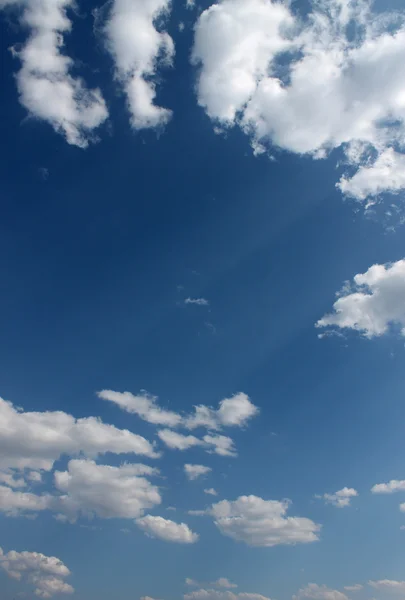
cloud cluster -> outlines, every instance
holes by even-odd
[[[126,94],[128,108],[131,115],[131,124],[134,129],[154,128],[165,125],[171,117],[171,111],[155,104],[157,71],[160,66],[167,66],[171,64],[174,53],[174,46],[173,41],[169,34],[156,26],[156,22],[164,17],[168,12],[170,5],[170,0],[114,0],[102,33],[106,36],[106,45],[115,63],[116,77],[121,83]]]
[[[152,537],[157,538],[164,541],[185,544],[191,544],[197,542],[199,538],[198,534],[194,533],[185,523],[179,523],[157,516],[147,515],[144,517],[136,519],[136,524],[148,535]]]
[[[306,600],[304,599],[313,600],[348,600],[348,597],[343,593],[337,590],[331,589],[324,585],[319,585],[314,583],[310,583],[305,587],[300,589],[297,594],[293,596],[293,600]]]
[[[317,541],[321,526],[306,518],[286,516],[290,503],[286,501],[265,500],[253,495],[248,496],[241,496],[234,501],[224,500],[212,505],[205,513],[213,517],[215,524],[221,533],[237,541],[242,541],[251,546],[268,547],[279,545],[287,545],[301,543],[307,543]]]
[[[331,504],[339,508],[350,506],[351,500],[354,497],[358,496],[358,492],[354,489],[345,487],[332,494],[325,493],[324,495],[315,497],[324,499],[326,504]]]
[[[405,480],[392,480],[386,483],[375,484],[371,489],[372,494],[389,494],[401,491],[405,491]]]
[[[316,324],[317,328],[334,327],[341,329],[351,329],[362,333],[365,337],[370,338],[383,335],[393,326],[401,328],[401,335],[405,335],[405,259],[389,264],[375,264],[364,273],[355,275],[352,285],[346,284],[339,297],[333,305],[333,312],[322,317]]]
[[[21,552],[11,551],[5,554],[0,547],[0,567],[12,578],[19,580],[24,578],[34,586],[34,591],[35,595],[41,598],[50,598],[55,594],[71,594],[75,591],[72,586],[65,582],[65,578],[70,575],[70,571],[61,560],[55,557],[49,557],[36,552]]]
[[[323,0],[312,3],[312,9],[305,15],[300,15],[286,4],[267,0],[223,0],[203,11],[196,24],[192,60],[200,69],[197,88],[198,101],[212,120],[224,128],[237,125],[250,136],[254,147],[265,147],[269,144],[291,152],[324,159],[334,148],[342,148],[350,171],[341,178],[337,185],[343,193],[360,201],[374,197],[385,191],[396,192],[405,187],[403,171],[405,144],[405,19],[402,13],[377,15],[372,13],[368,0]]]
[[[89,90],[81,78],[73,77],[71,71],[74,65],[73,60],[63,53],[64,35],[70,32],[72,24],[67,15],[67,9],[74,7],[74,0],[9,0],[0,4],[0,8],[13,5],[22,8],[20,20],[21,26],[29,30],[29,37],[21,49],[13,48],[13,54],[20,59],[22,66],[16,77],[21,104],[25,107],[31,117],[46,121],[58,132],[63,134],[69,144],[85,148],[94,137],[94,131],[108,118],[108,111],[99,89]]]

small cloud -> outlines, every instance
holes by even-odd
[[[184,471],[186,475],[189,480],[195,480],[200,477],[205,475],[212,471],[213,470],[209,467],[203,465],[195,464],[185,464],[184,467]]]
[[[183,32],[185,28],[185,26],[183,22],[180,22],[178,25],[178,30],[181,32]]]
[[[218,495],[217,491],[213,488],[207,488],[209,489],[204,489],[204,493],[209,495],[216,496]]]
[[[315,498],[324,500],[326,504],[330,504],[339,508],[350,506],[351,500],[353,497],[357,497],[358,493],[355,489],[351,488],[344,487],[343,489],[339,490],[333,494],[315,495]]]
[[[184,303],[187,305],[207,306],[209,306],[209,301],[206,299],[202,297],[200,298],[193,298],[189,297],[184,300]]]

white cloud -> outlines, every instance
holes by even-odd
[[[339,490],[333,494],[326,493],[321,496],[315,496],[324,500],[326,504],[331,504],[339,508],[350,506],[351,500],[353,497],[357,497],[358,493],[355,489],[351,488],[344,487],[343,489]]]
[[[205,435],[203,438],[204,442],[213,449],[206,450],[210,453],[214,453],[223,456],[236,457],[237,453],[234,447],[234,443],[232,439],[226,436],[220,435]]]
[[[74,64],[73,60],[61,52],[64,45],[64,35],[71,31],[72,24],[66,13],[67,9],[74,7],[74,0],[21,0],[14,2],[2,2],[0,6],[15,4],[24,7],[20,19],[21,26],[29,29],[30,34],[26,43],[19,49],[13,48],[13,54],[21,60],[22,66],[16,77],[21,103],[32,117],[46,121],[58,132],[63,134],[69,144],[85,148],[94,136],[92,132],[108,118],[108,111],[99,89],[88,90],[82,79],[71,77],[70,72]]]
[[[52,496],[48,495],[48,494],[40,496],[32,493],[17,491],[11,488],[1,485],[0,486],[0,512],[2,512],[9,516],[17,516],[23,513],[29,512],[34,513],[45,510],[50,508],[52,504]]]
[[[368,584],[372,587],[381,591],[394,593],[405,594],[405,581],[385,580],[378,580],[376,581],[369,581]]]
[[[405,491],[405,480],[392,480],[386,483],[375,484],[371,489],[372,494],[389,494],[401,491]]]
[[[401,512],[405,512],[405,503],[401,503],[399,506]]]
[[[104,34],[107,38],[106,46],[114,59],[117,79],[121,82],[126,94],[128,107],[131,115],[131,124],[134,129],[152,128],[164,125],[168,122],[171,116],[171,110],[155,105],[157,74],[159,67],[171,64],[174,53],[174,42],[167,32],[156,28],[156,22],[168,13],[170,6],[170,0],[114,0],[108,19],[104,27]]]
[[[186,475],[189,480],[195,480],[200,477],[205,475],[212,471],[213,470],[209,467],[202,465],[194,464],[190,464],[188,463],[184,465],[184,470]]]
[[[157,436],[171,449],[175,449],[183,451],[188,449],[192,447],[204,445],[204,442],[192,435],[184,435],[174,431],[168,429],[165,429],[158,431]]]
[[[365,337],[370,338],[382,335],[388,331],[391,326],[400,326],[402,335],[405,335],[405,260],[399,260],[391,264],[375,264],[364,273],[355,275],[352,287],[347,286],[333,305],[333,312],[324,316],[315,325],[320,328],[332,326],[340,328],[352,329],[361,332]]]
[[[136,524],[148,535],[168,542],[187,544],[191,544],[197,542],[199,538],[198,534],[194,533],[186,524],[182,523],[179,524],[158,516],[147,515],[136,520]]]
[[[10,403],[0,398],[0,469],[6,469],[10,468],[21,469],[25,468],[51,470],[55,461],[63,454],[71,456],[81,454],[92,457],[111,452],[116,454],[129,453],[141,454],[153,458],[158,456],[150,442],[144,438],[127,430],[121,430],[111,425],[105,424],[99,419],[95,417],[76,419],[72,416],[63,412],[25,412],[16,408]]]
[[[387,191],[397,191],[405,186],[405,179],[400,170],[405,149],[405,36],[404,15],[400,13],[373,15],[368,0],[323,0],[312,3],[312,10],[304,17],[294,14],[287,4],[266,0],[223,0],[203,11],[196,24],[192,60],[200,69],[197,87],[198,102],[214,122],[224,128],[238,125],[251,137],[253,147],[265,147],[270,144],[291,152],[324,158],[335,148],[342,148],[354,174],[346,174],[338,184],[342,191],[360,200]]]
[[[353,592],[358,591],[362,589],[363,589],[363,585],[359,584],[354,584],[352,585],[344,586],[344,588],[346,591]]]
[[[209,306],[209,301],[204,298],[191,298],[189,297],[184,300],[184,303],[187,305],[208,306]]]
[[[174,427],[180,424],[182,419],[181,415],[172,411],[165,410],[158,406],[157,401],[157,397],[149,395],[146,391],[136,395],[126,392],[122,393],[110,390],[103,390],[97,393],[99,398],[115,403],[122,409],[130,413],[136,414],[145,421],[157,425],[162,425],[170,427]]]
[[[55,486],[62,495],[54,498],[52,507],[72,520],[81,514],[90,518],[95,515],[101,518],[139,518],[146,509],[150,509],[161,503],[161,498],[158,488],[150,483],[146,476],[152,476],[158,473],[157,469],[141,464],[125,464],[118,467],[103,465],[97,465],[94,461],[86,460],[70,460],[67,471],[62,472],[56,471],[54,476],[55,480]]]
[[[63,580],[70,575],[70,571],[61,560],[55,557],[49,557],[36,552],[22,552],[10,551],[6,555],[0,547],[0,567],[11,577],[15,579],[20,580],[24,578],[35,587],[34,592],[38,597],[45,598],[49,598],[58,593],[70,594],[74,592],[74,588]]]
[[[224,591],[212,589],[201,589],[188,593],[183,596],[184,600],[269,600],[269,599],[259,594],[249,593],[238,593],[236,594],[230,591]]]
[[[249,496],[242,496],[233,501],[224,500],[212,505],[206,513],[212,516],[215,524],[221,533],[237,541],[242,541],[251,546],[271,547],[271,546],[313,542],[318,540],[319,525],[306,518],[285,516],[290,505],[288,501],[265,500],[259,497],[251,495]]]
[[[293,596],[293,600],[301,600],[305,599],[316,600],[348,600],[347,596],[343,593],[337,590],[331,589],[324,585],[320,585],[313,583],[309,583],[306,587],[299,590],[297,594]]]
[[[217,491],[213,488],[207,488],[209,489],[204,489],[204,493],[208,495],[216,496],[218,495]]]

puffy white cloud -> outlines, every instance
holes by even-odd
[[[49,557],[37,552],[22,552],[10,551],[6,555],[0,547],[0,567],[11,577],[18,580],[25,578],[35,587],[34,593],[39,597],[45,598],[49,598],[58,593],[63,593],[70,594],[74,592],[74,588],[63,580],[70,575],[70,571],[61,560],[55,557]]]
[[[344,588],[346,591],[353,592],[358,591],[362,589],[363,589],[363,585],[359,584],[354,584],[352,585],[344,586]]]
[[[405,260],[399,260],[391,264],[375,264],[364,273],[355,275],[352,286],[346,285],[340,296],[333,305],[333,312],[324,316],[316,323],[316,327],[335,327],[343,329],[351,329],[361,332],[365,337],[370,338],[382,335],[388,331],[391,326],[400,326],[402,335],[405,335]]]
[[[154,458],[158,456],[151,443],[141,436],[103,423],[100,419],[93,417],[78,419],[64,412],[25,412],[16,408],[10,403],[0,398],[0,469],[12,468],[21,469],[25,468],[51,470],[55,461],[63,454],[71,456],[82,453],[92,458],[110,451],[117,454],[128,453],[134,453]]]
[[[184,300],[184,303],[187,305],[207,306],[209,306],[209,302],[207,299],[200,297],[202,298],[193,298],[189,297]]]
[[[372,494],[389,494],[401,491],[405,491],[405,480],[392,480],[386,483],[375,484],[371,489]]]
[[[164,125],[168,122],[171,116],[171,110],[155,105],[157,71],[160,66],[170,65],[174,54],[174,47],[173,40],[166,31],[156,27],[156,21],[168,13],[170,6],[170,0],[114,0],[106,23],[104,27],[104,34],[107,39],[106,43],[115,63],[117,79],[121,82],[126,94],[128,107],[131,115],[131,124],[134,129],[152,128]]]
[[[199,538],[198,534],[194,533],[185,523],[176,523],[158,516],[147,515],[144,517],[136,519],[136,523],[147,535],[169,542],[187,544],[191,544],[197,542]]]
[[[47,494],[43,495],[37,495],[32,493],[18,491],[0,484],[0,512],[2,512],[9,516],[17,516],[20,514],[29,512],[34,513],[51,508],[52,502],[52,496]]]
[[[157,469],[141,464],[125,464],[118,467],[103,465],[97,465],[94,461],[86,460],[71,460],[68,465],[68,470],[63,472],[55,471],[55,486],[63,495],[54,498],[52,506],[55,510],[73,520],[80,514],[89,517],[96,515],[101,518],[136,518],[141,516],[146,509],[150,509],[161,503],[161,498],[158,488],[150,483],[146,476],[152,476],[158,473]]]
[[[172,411],[165,410],[158,406],[157,401],[157,397],[152,396],[145,392],[138,395],[134,395],[129,392],[122,393],[110,390],[103,390],[97,393],[99,398],[115,403],[122,409],[130,413],[136,414],[145,421],[157,425],[162,425],[170,427],[174,427],[180,424],[182,420],[181,415]]]
[[[369,581],[368,584],[372,587],[381,591],[394,593],[405,594],[405,581],[385,580],[378,580],[376,581]]]
[[[84,148],[94,136],[93,131],[103,123],[108,116],[108,111],[99,89],[88,90],[82,79],[73,77],[70,73],[74,61],[61,52],[64,45],[63,36],[71,31],[72,24],[65,10],[74,7],[74,0],[21,0],[17,2],[1,2],[0,7],[15,4],[23,7],[20,23],[31,31],[28,39],[21,49],[13,48],[13,54],[21,60],[22,67],[16,77],[21,103],[32,117],[46,121],[58,132],[64,135],[68,143]]]
[[[208,495],[216,496],[218,495],[217,491],[213,488],[206,488],[208,489],[204,489],[204,493]]]
[[[405,180],[401,172],[405,148],[405,36],[404,15],[400,13],[373,15],[368,0],[324,0],[312,2],[312,8],[306,16],[299,15],[286,4],[268,0],[222,0],[203,11],[196,24],[192,60],[200,69],[197,87],[198,101],[213,121],[223,127],[240,126],[251,138],[253,148],[264,148],[269,144],[291,152],[325,158],[334,148],[342,148],[354,174],[347,174],[337,183],[343,192],[360,200],[387,191],[397,191],[405,186]]]
[[[215,524],[221,533],[237,541],[242,541],[251,546],[271,546],[313,542],[318,540],[319,525],[307,518],[285,516],[289,507],[289,501],[282,501],[266,500],[253,495],[248,496],[241,496],[234,501],[223,500],[213,505],[206,513],[212,516]]]
[[[174,431],[167,429],[159,430],[157,436],[171,449],[174,449],[183,451],[196,446],[200,446],[205,445],[203,441],[192,435],[184,435]]]
[[[324,495],[315,497],[324,499],[326,504],[331,504],[339,508],[341,508],[349,506],[352,498],[358,496],[358,492],[354,489],[345,487],[332,494],[325,493]]]
[[[223,456],[236,457],[237,453],[234,447],[234,443],[232,439],[226,436],[220,435],[204,435],[203,440],[208,446],[213,448],[206,450],[210,453],[214,453]]]
[[[212,471],[213,470],[209,467],[203,465],[195,464],[190,464],[188,463],[184,465],[184,470],[186,475],[189,480],[195,480],[200,477],[205,475]]]
[[[301,600],[305,599],[316,600],[348,600],[347,596],[343,593],[337,590],[331,589],[324,585],[319,585],[314,583],[310,583],[305,587],[300,589],[297,594],[293,596],[293,600]]]
[[[183,596],[184,600],[269,600],[269,599],[259,594],[249,593],[235,593],[228,591],[224,591],[213,589],[200,589],[189,593]]]

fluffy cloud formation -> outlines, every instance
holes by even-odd
[[[378,580],[376,581],[369,581],[368,584],[372,587],[381,591],[394,593],[405,594],[405,581],[385,580]]]
[[[98,465],[93,461],[87,460],[71,460],[68,465],[68,470],[63,472],[55,471],[55,486],[62,495],[55,497],[52,502],[52,507],[60,513],[66,515],[69,519],[74,520],[81,514],[87,517],[97,516],[101,518],[139,518],[146,510],[162,503],[158,488],[150,483],[146,476],[152,476],[158,473],[156,469],[140,464],[127,464],[117,467]]]
[[[160,539],[164,541],[185,544],[191,544],[197,542],[199,538],[198,534],[194,533],[185,523],[176,523],[158,516],[147,515],[144,517],[136,519],[136,524],[149,536]]]
[[[108,111],[99,89],[88,90],[82,80],[71,76],[70,71],[74,65],[73,60],[61,52],[64,45],[63,36],[71,31],[72,24],[65,10],[74,7],[74,0],[16,0],[0,3],[0,7],[15,5],[23,8],[19,24],[30,31],[28,39],[21,49],[13,48],[13,54],[20,59],[22,66],[16,78],[21,103],[32,117],[46,121],[59,133],[63,134],[69,144],[85,148],[94,136],[93,131],[107,119]]]
[[[327,493],[321,496],[316,496],[316,497],[324,499],[326,504],[331,504],[339,508],[341,508],[349,506],[352,498],[358,496],[358,492],[354,489],[345,487],[338,491],[333,494],[329,494]]]
[[[174,43],[168,32],[156,29],[156,20],[161,18],[169,12],[170,0],[114,0],[103,32],[107,39],[107,47],[114,60],[117,78],[121,83],[126,93],[128,108],[131,115],[131,124],[134,129],[154,128],[166,124],[171,116],[171,110],[155,105],[157,71],[160,66],[170,65],[174,54]]]
[[[316,324],[317,328],[330,327],[335,327],[343,329],[352,329],[361,333],[368,338],[382,335],[388,331],[391,326],[401,327],[401,334],[405,336],[405,260],[401,259],[391,264],[375,264],[364,273],[355,275],[352,286],[346,285],[340,296],[333,305],[333,312],[322,317]]]
[[[313,583],[309,583],[306,587],[299,590],[297,594],[293,596],[293,600],[301,600],[305,599],[314,600],[348,600],[348,597],[343,593],[337,590],[331,589],[324,585],[320,585]]]
[[[325,158],[334,148],[343,148],[351,173],[344,175],[337,185],[344,193],[361,201],[385,191],[394,192],[404,188],[405,182],[400,166],[404,163],[405,138],[405,30],[403,13],[373,15],[368,0],[324,0],[312,3],[312,12],[301,17],[286,4],[268,0],[222,0],[203,11],[196,24],[192,62],[200,67],[197,89],[198,101],[213,121],[225,128],[237,125],[250,136],[254,147],[265,147],[270,144],[291,152]]]
[[[22,469],[26,468],[49,471],[62,454],[71,456],[81,454],[92,457],[111,452],[116,454],[131,453],[138,454],[154,458],[158,456],[150,442],[144,438],[129,431],[118,429],[112,425],[104,424],[100,419],[93,417],[78,419],[64,412],[25,412],[16,408],[12,404],[0,398],[0,469]]]
[[[188,464],[188,463],[184,465],[184,470],[186,475],[189,480],[195,480],[200,477],[205,475],[212,471],[213,470],[209,467],[203,465],[193,464]]]
[[[32,493],[17,491],[5,486],[0,485],[0,512],[2,512],[9,516],[17,516],[26,513],[36,513],[44,510],[51,509],[53,498],[50,494],[38,495]]]
[[[235,593],[228,591],[223,591],[212,589],[200,589],[189,593],[183,596],[184,600],[269,600],[269,599],[259,594],[249,593]]]
[[[233,501],[224,500],[212,505],[205,513],[212,516],[215,524],[221,533],[237,541],[242,541],[251,546],[267,547],[317,541],[320,526],[308,518],[292,517],[285,516],[290,505],[288,501],[265,500],[259,497],[252,495],[248,496],[242,496]]]
[[[401,491],[405,491],[405,480],[392,480],[387,483],[375,484],[371,489],[372,494],[389,494]]]
[[[20,553],[15,551],[10,551],[6,555],[0,547],[0,567],[12,578],[19,580],[24,578],[35,587],[34,591],[35,595],[41,598],[50,598],[55,594],[70,594],[74,592],[74,588],[63,580],[70,575],[69,569],[57,557],[49,557],[39,553],[25,551]]]
[[[145,392],[135,396],[129,392],[118,392],[111,390],[103,390],[97,393],[99,398],[115,403],[123,410],[137,415],[144,420],[152,424],[173,427],[180,426],[191,430],[201,427],[214,430],[218,430],[224,427],[244,427],[248,421],[259,413],[259,409],[254,405],[246,394],[240,392],[229,398],[225,398],[219,402],[218,410],[205,405],[198,405],[194,407],[194,413],[186,415],[163,409],[157,403],[158,398]]]

